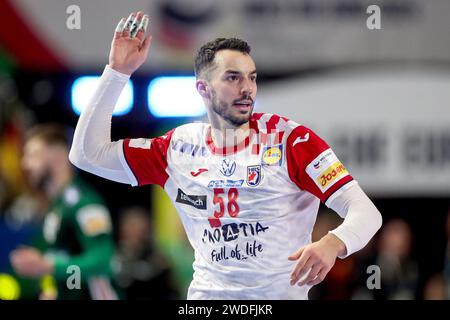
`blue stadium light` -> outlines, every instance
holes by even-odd
[[[164,76],[153,79],[148,86],[148,106],[152,115],[156,117],[196,117],[203,116],[206,112],[203,102],[195,87],[195,82],[196,80],[194,76]]]
[[[76,79],[73,83],[71,93],[71,98],[72,108],[74,112],[78,115],[80,115],[81,111],[86,107],[98,85],[100,78],[99,76],[83,76]],[[133,85],[130,79],[125,86],[120,96],[113,112],[113,116],[119,116],[127,114],[132,108],[134,102],[133,89]]]

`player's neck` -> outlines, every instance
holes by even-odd
[[[213,141],[215,146],[220,147],[218,148],[231,147],[239,144],[246,139],[245,138],[249,136],[249,122],[247,122],[242,125],[238,127],[229,124],[224,121],[218,121],[216,122],[211,122],[211,137]]]

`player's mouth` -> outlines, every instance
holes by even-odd
[[[250,109],[253,105],[253,101],[251,100],[242,100],[234,102],[232,106],[236,108],[241,111],[246,111]]]

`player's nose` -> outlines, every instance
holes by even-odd
[[[251,83],[248,81],[243,81],[243,83],[241,87],[241,92],[240,90],[241,95],[246,96],[251,96],[253,92],[253,88]]]

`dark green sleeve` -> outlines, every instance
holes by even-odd
[[[76,265],[80,268],[82,276],[90,277],[96,275],[110,275],[110,263],[114,250],[112,242],[107,236],[93,237],[91,244],[85,247],[83,251],[80,255],[70,257],[69,259],[60,259],[56,258],[54,261],[54,275],[57,280],[65,280],[67,277],[67,268],[72,265]]]
[[[107,215],[107,222],[110,226],[94,233],[86,231],[81,224],[79,219],[76,218],[80,211],[76,212],[74,216],[73,223],[76,230],[77,237],[81,247],[81,253],[75,256],[71,256],[67,259],[54,258],[54,275],[57,280],[65,280],[67,277],[67,268],[72,265],[77,265],[80,269],[82,278],[85,279],[92,276],[101,275],[110,276],[111,272],[110,267],[110,262],[115,250],[111,232],[111,223],[108,210],[103,206],[98,205],[98,207],[103,209],[105,215]]]

